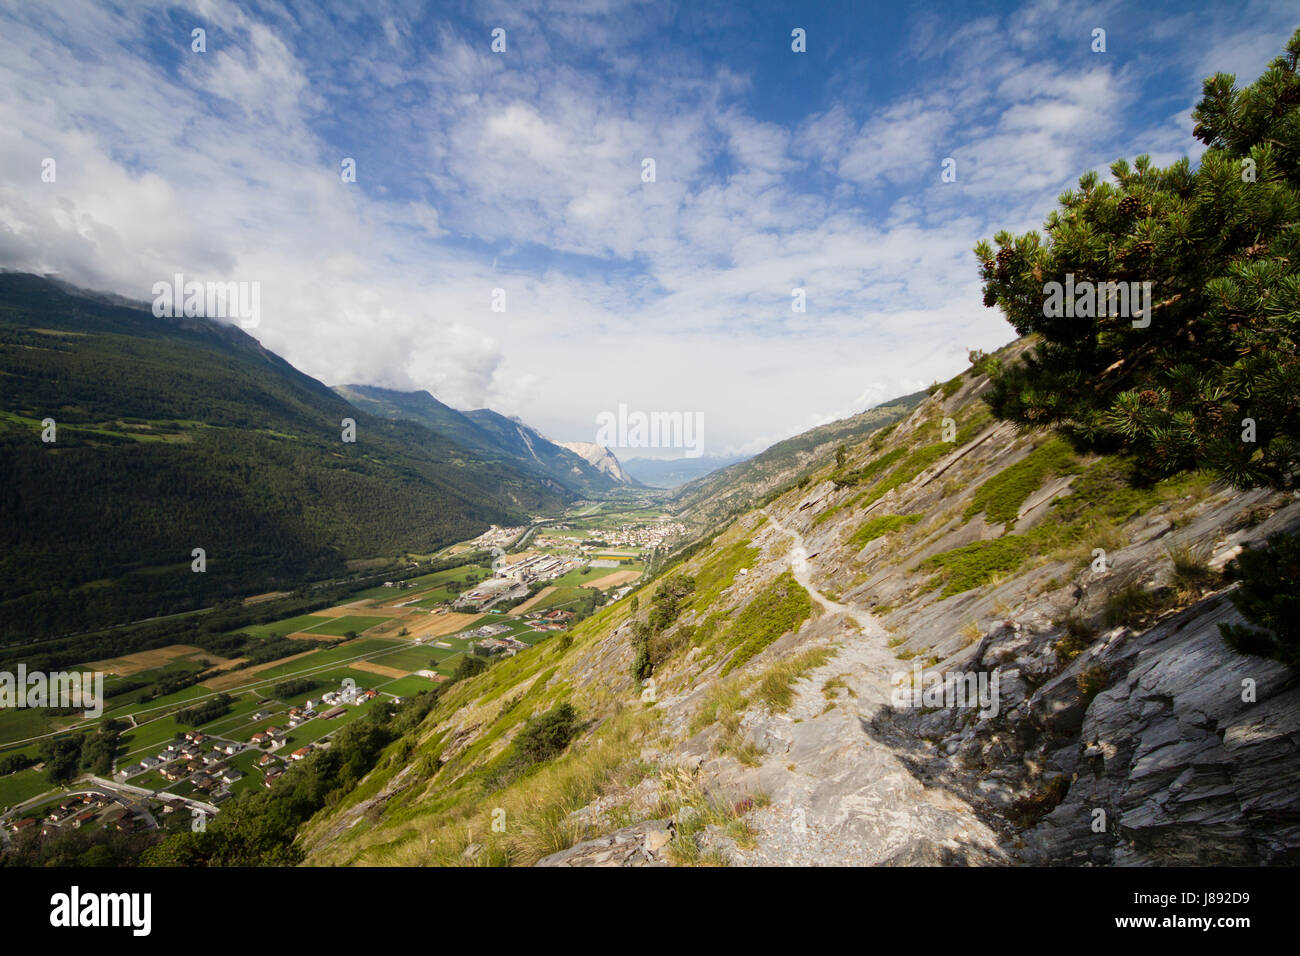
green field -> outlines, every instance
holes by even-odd
[[[238,629],[235,633],[244,633],[256,638],[263,638],[273,635],[284,636],[301,631],[305,631],[316,625],[328,622],[330,619],[322,616],[307,614],[272,623],[252,626]]]
[[[375,663],[390,667],[405,669],[410,671],[428,668],[433,657],[440,659],[450,652],[440,648],[433,648],[428,645],[401,647],[391,653],[372,658]]]
[[[44,770],[27,769],[16,773],[0,777],[0,808],[14,806],[53,788]]]
[[[393,680],[377,687],[385,693],[403,697],[412,696],[426,690],[430,690],[437,686],[433,681],[423,677],[413,675]]]
[[[335,636],[343,636],[351,631],[359,634],[365,630],[391,620],[387,617],[377,617],[347,616],[342,618],[326,619],[324,623],[310,628],[308,633]]]

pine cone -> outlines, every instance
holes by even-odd
[[[1141,208],[1141,202],[1136,196],[1126,196],[1118,203],[1118,210],[1121,215],[1128,216],[1135,215]]]
[[[1154,390],[1148,389],[1142,391],[1139,395],[1140,402],[1145,405],[1157,405],[1159,402],[1159,394]]]
[[[1006,267],[1010,263],[1014,256],[1014,251],[1010,246],[999,249],[996,258],[999,266]]]
[[[984,307],[995,307],[997,300],[997,296],[995,291],[991,289],[984,291],[983,300]]]
[[[1269,249],[1269,245],[1267,241],[1262,241],[1247,247],[1244,251],[1244,255],[1249,258],[1266,254]]]
[[[1136,243],[1133,248],[1134,253],[1144,256],[1149,255],[1154,251],[1155,247],[1154,242],[1147,240],[1143,240]]]

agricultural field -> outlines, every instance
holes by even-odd
[[[389,621],[389,616],[379,617],[346,616],[328,620],[305,630],[313,634],[336,636],[343,636],[350,632],[355,632],[359,634],[366,630]]]
[[[410,696],[437,685],[414,672],[429,670],[450,678],[465,655],[473,653],[473,639],[462,636],[485,624],[505,624],[509,629],[498,636],[512,636],[530,645],[556,634],[532,630],[520,611],[475,613],[429,613],[428,607],[454,598],[468,582],[478,582],[491,573],[480,565],[464,565],[418,577],[410,589],[373,588],[332,607],[238,630],[255,638],[318,636],[325,645],[305,639],[300,653],[249,666],[185,645],[174,645],[91,662],[72,669],[106,671],[104,716],[125,721],[114,762],[119,771],[130,768],[129,783],[175,794],[194,792],[190,783],[169,781],[157,770],[140,771],[139,761],[157,753],[180,734],[193,729],[220,739],[248,743],[253,734],[272,726],[287,727],[287,710],[351,680],[358,689],[376,689],[382,702],[388,695]],[[42,738],[62,732],[92,732],[103,718],[87,720],[81,712],[61,714],[46,710],[8,709],[0,712],[0,754],[18,752],[39,756]],[[45,770],[26,769],[0,778],[0,806],[12,806],[56,789]],[[374,703],[349,707],[335,720],[312,719],[289,732],[282,756],[332,733],[364,714]],[[609,574],[600,568],[570,575],[529,602],[533,611],[564,605],[591,593],[580,586]],[[226,712],[196,726],[177,720],[177,712],[214,699],[220,693],[233,698]],[[257,750],[234,756],[230,763],[246,774],[229,787],[235,793],[262,786],[262,770],[253,765],[263,751]],[[160,686],[215,670],[206,680],[160,695]],[[313,684],[282,698],[274,690],[284,681],[310,679]],[[362,636],[344,640],[349,631]],[[254,721],[253,714],[264,711],[266,715]]]

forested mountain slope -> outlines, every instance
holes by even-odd
[[[621,485],[577,454],[548,439],[531,427],[487,409],[460,412],[439,401],[427,392],[406,392],[361,385],[344,385],[333,389],[356,406],[375,415],[420,423],[491,460],[499,460],[577,494],[590,495],[608,491]]]
[[[7,491],[0,499],[0,640],[28,640],[203,606],[224,598],[289,587],[342,570],[347,559],[429,550],[477,533],[493,522],[522,521],[532,511],[560,506],[572,493],[410,422],[391,421],[363,413],[235,327],[199,318],[155,318],[149,309],[83,293],[34,275],[0,274],[0,483]],[[206,550],[207,572],[190,570],[195,547]],[[341,440],[345,417],[356,421],[356,442]],[[54,443],[42,441],[46,418],[55,420]]]

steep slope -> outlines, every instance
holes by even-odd
[[[0,480],[7,492],[0,504],[0,640],[37,638],[204,606],[225,598],[297,586],[314,577],[338,574],[350,559],[428,550],[477,533],[493,522],[509,522],[561,505],[573,495],[497,460],[488,459],[418,425],[368,416],[234,327],[200,318],[156,319],[148,309],[73,290],[33,275],[0,275]],[[190,570],[194,548],[206,550],[206,572]],[[356,420],[356,442],[343,441],[342,421]],[[55,421],[54,442],[42,441],[45,418]]]
[[[832,454],[840,444],[859,442],[868,433],[902,418],[925,397],[925,393],[914,393],[881,404],[849,418],[838,420],[777,443],[757,455],[684,484],[675,490],[672,501],[684,516],[703,527],[710,527],[751,507],[763,497],[793,481],[815,463]]]
[[[416,422],[468,449],[484,454],[508,457],[486,432],[460,412],[441,402],[427,391],[407,392],[364,385],[351,384],[332,387],[333,391],[361,410],[378,417]]]
[[[489,409],[478,409],[465,412],[466,416],[491,436],[499,446],[521,459],[532,459],[554,473],[568,475],[571,481],[580,482],[591,491],[607,491],[617,488],[620,483],[616,477],[608,474],[562,443],[556,443],[516,419],[506,417]]]
[[[310,863],[652,864],[673,863],[1274,863],[1294,861],[1300,846],[1300,690],[1281,665],[1228,650],[1216,632],[1219,621],[1241,621],[1216,570],[1244,544],[1300,524],[1300,502],[1292,493],[1237,493],[1194,474],[1143,489],[1126,484],[1124,461],[1076,455],[1049,433],[1021,433],[992,419],[980,398],[989,381],[974,369],[933,392],[902,421],[851,445],[841,464],[830,454],[808,462],[806,477],[742,516],[666,574],[578,626],[569,639],[549,640],[447,690],[420,727],[393,747],[359,789],[300,835]],[[573,705],[582,722],[559,757],[527,762],[518,744],[561,702]],[[932,684],[943,675],[967,679],[983,700],[935,699]],[[1245,678],[1253,679],[1258,703],[1242,699]]]
[[[551,441],[531,427],[487,409],[462,413],[440,402],[426,391],[404,392],[363,385],[336,386],[335,391],[363,410],[387,418],[415,421],[490,459],[499,459],[525,472],[558,484],[571,492],[584,495],[598,494],[617,488],[619,481],[571,451],[564,444]]]

